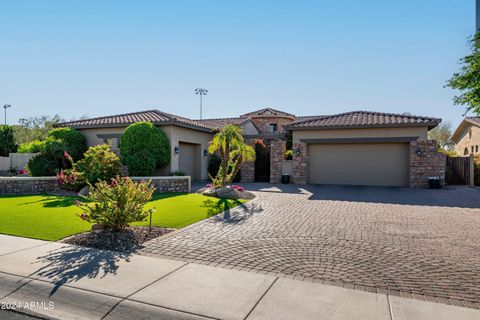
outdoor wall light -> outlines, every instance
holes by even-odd
[[[417,156],[421,156],[423,153],[421,149],[417,147],[416,152]]]
[[[207,157],[208,155],[208,150],[206,149],[204,149],[203,152],[204,157]]]
[[[296,147],[298,148],[295,150],[296,155],[299,156],[301,155],[301,152],[300,147]]]
[[[179,146],[175,146],[174,150],[175,154],[179,154]]]

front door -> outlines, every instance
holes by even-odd
[[[255,169],[254,182],[270,182],[270,147],[262,142],[257,142],[255,145],[256,158],[255,161]]]

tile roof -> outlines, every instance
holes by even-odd
[[[363,127],[392,127],[415,126],[427,126],[430,128],[437,126],[441,121],[441,119],[428,117],[416,116],[408,114],[398,114],[363,111],[354,111],[333,115],[321,116],[298,120],[293,122],[285,127],[287,130],[295,129],[299,130],[314,129],[325,129]]]
[[[290,114],[269,108],[265,108],[254,112],[248,113],[236,118],[223,118],[194,120],[163,112],[156,110],[151,110],[85,119],[61,123],[57,124],[56,127],[71,127],[77,129],[112,127],[125,127],[134,123],[144,121],[151,122],[157,125],[167,125],[172,124],[209,132],[221,129],[224,125],[235,124],[241,125],[246,122],[252,117],[265,115],[270,116],[283,116],[294,117],[294,121],[284,128],[288,130],[304,130],[318,128],[322,129],[327,128],[364,127],[383,127],[416,126],[424,125],[432,128],[439,124],[441,120],[436,118],[415,116],[407,114],[397,114],[362,111],[357,111],[338,114],[334,115],[300,116],[296,117]],[[480,126],[480,118],[466,118],[475,120]]]
[[[193,127],[202,130],[211,131],[211,128],[197,121],[182,117],[162,112],[158,110],[149,110],[130,113],[107,116],[93,118],[60,123],[55,126],[60,127],[70,127],[78,129],[106,127],[123,127],[138,122],[146,121],[159,125],[175,124],[183,126]]]
[[[480,117],[466,117],[465,120],[467,120],[469,122],[478,126],[480,126]]]
[[[281,111],[275,109],[269,108],[265,108],[258,110],[249,113],[245,113],[239,117],[244,118],[255,116],[284,116],[291,117],[295,118],[295,115]]]
[[[214,130],[220,129],[224,126],[228,125],[235,124],[239,125],[245,121],[247,119],[235,118],[213,118],[215,119],[210,119],[194,120],[197,122],[210,128]]]

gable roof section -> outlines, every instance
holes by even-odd
[[[467,117],[463,119],[463,120],[452,135],[451,140],[457,144],[460,139],[462,134],[468,125],[473,125],[479,127],[480,127],[480,117]]]
[[[401,114],[385,113],[365,111],[354,111],[333,115],[321,116],[303,119],[295,121],[285,127],[288,130],[301,130],[324,129],[360,128],[391,127],[427,126],[430,129],[438,125],[441,121],[441,119],[428,117],[417,116],[406,114]]]
[[[66,122],[57,124],[56,127],[70,127],[76,129],[98,128],[117,127],[125,127],[138,122],[151,122],[157,125],[175,125],[209,132],[213,130],[209,127],[197,121],[182,117],[162,112],[158,110],[147,110],[138,112],[99,117],[81,120]]]
[[[295,118],[295,115],[281,111],[271,108],[265,108],[258,110],[248,113],[246,113],[240,116],[242,118],[254,117],[271,116],[275,116],[288,117]]]

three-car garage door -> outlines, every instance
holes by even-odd
[[[387,186],[408,186],[409,180],[409,143],[323,143],[321,144],[308,144],[308,183],[318,184],[370,185]]]

